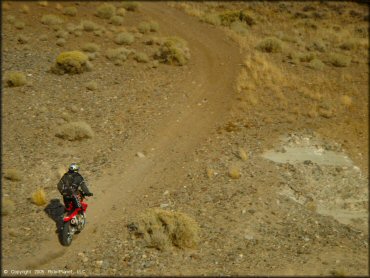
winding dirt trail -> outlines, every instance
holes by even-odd
[[[234,97],[235,91],[233,85],[238,72],[238,64],[240,60],[239,48],[221,32],[209,25],[201,23],[196,19],[163,3],[150,3],[146,2],[141,4],[143,13],[160,23],[162,35],[179,36],[187,41],[192,55],[188,68],[189,72],[184,83],[177,86],[187,92],[188,96],[185,102],[183,95],[179,94],[170,111],[160,120],[148,124],[149,133],[144,133],[132,143],[115,155],[122,157],[122,164],[114,166],[98,180],[93,182],[99,187],[94,192],[95,196],[89,200],[88,219],[88,225],[78,238],[74,240],[71,246],[67,248],[60,246],[55,234],[50,234],[50,241],[44,242],[38,255],[32,258],[21,259],[16,263],[18,269],[25,267],[46,269],[52,267],[63,268],[67,261],[75,259],[80,250],[87,247],[93,249],[101,236],[101,231],[93,232],[94,227],[100,223],[108,223],[111,217],[121,217],[125,214],[139,212],[143,206],[140,202],[141,198],[150,186],[163,181],[169,184],[178,182],[178,178],[187,171],[180,166],[186,159],[186,154],[192,152],[199,142],[203,141],[213,131],[216,124],[220,124],[227,115]],[[152,150],[146,158],[142,159],[135,157],[135,153],[145,149]],[[111,211],[112,206],[128,208],[125,212],[121,210]],[[163,171],[170,166],[172,171]]]

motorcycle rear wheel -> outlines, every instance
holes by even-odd
[[[69,246],[71,244],[73,235],[72,228],[69,221],[63,224],[63,228],[61,232],[60,238],[61,240],[61,244],[64,246]]]

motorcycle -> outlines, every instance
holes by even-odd
[[[72,243],[73,235],[80,233],[83,229],[86,223],[86,211],[88,204],[84,202],[85,196],[80,190],[79,192],[72,195],[73,201],[70,202],[68,207],[66,208],[67,212],[63,220],[63,226],[61,227],[60,238],[61,244],[64,246],[68,246]]]

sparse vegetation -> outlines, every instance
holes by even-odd
[[[251,26],[255,24],[255,21],[252,16],[245,11],[241,10],[237,11],[233,11],[229,10],[230,11],[226,11],[219,14],[219,17],[221,21],[221,24],[225,26],[230,26],[232,23],[237,21],[244,22],[249,25]]]
[[[168,37],[170,38],[166,38],[160,47],[159,51],[156,53],[154,57],[160,61],[160,62],[173,65],[177,65],[181,66],[186,64],[190,58],[190,52],[187,46],[187,44],[183,39],[176,37]]]
[[[182,249],[187,248],[196,248],[199,242],[199,227],[195,220],[194,220],[184,213],[168,211],[156,208],[154,209],[150,209],[138,217],[138,220],[131,224],[130,227],[134,227],[136,236],[144,240],[147,247],[154,248],[161,250],[165,250],[172,245]]]
[[[83,20],[81,23],[81,25],[84,31],[91,32],[99,29],[99,27],[95,22],[88,20]]]
[[[41,20],[42,24],[49,25],[58,25],[63,23],[65,21],[59,17],[55,15],[51,14],[47,14],[47,15],[42,16]]]
[[[130,33],[126,32],[122,32],[118,34],[114,40],[115,43],[119,45],[124,45],[122,44],[128,45],[132,44],[134,41],[135,40],[133,35]]]
[[[269,37],[259,42],[259,43],[256,48],[263,52],[274,53],[281,52],[282,50],[282,42],[278,39],[274,37]]]
[[[47,202],[46,198],[46,194],[44,190],[41,188],[40,188],[32,194],[32,202],[38,206],[41,206],[46,204]]]
[[[217,13],[205,13],[200,19],[200,21],[213,25],[217,26],[221,25],[221,20]]]
[[[124,16],[126,14],[126,10],[123,8],[118,8],[116,12],[116,15],[120,16]]]
[[[73,6],[71,6],[63,8],[63,14],[65,15],[72,16],[76,16],[77,14],[77,8]]]
[[[87,89],[93,91],[97,90],[98,86],[98,85],[96,81],[91,81],[87,83],[86,86]]]
[[[59,38],[58,40],[57,38],[56,45],[61,47],[65,45],[66,41],[64,38]]]
[[[92,53],[100,51],[100,46],[94,43],[87,43],[82,46],[82,50],[86,52]]]
[[[133,12],[138,10],[139,8],[139,3],[130,1],[124,1],[120,3],[120,7],[121,7],[128,11],[132,11]]]
[[[147,54],[142,52],[138,52],[134,55],[134,59],[138,62],[142,63],[146,63],[149,62],[149,58]]]
[[[26,76],[21,72],[16,71],[12,71],[5,74],[5,83],[10,87],[19,87],[24,85],[27,83]]]
[[[247,35],[248,34],[248,30],[246,24],[242,22],[238,21],[233,22],[230,26],[230,29],[239,34],[243,36]]]
[[[122,16],[116,15],[114,16],[110,19],[110,23],[116,26],[118,26],[122,25],[124,20]]]
[[[30,9],[28,5],[22,5],[21,8],[21,12],[27,14],[30,12]]]
[[[76,74],[91,70],[92,66],[93,65],[89,64],[87,55],[82,52],[78,51],[71,51],[67,52],[61,52],[56,59],[56,63],[52,68],[52,72],[59,74],[67,73]]]
[[[43,7],[47,7],[48,5],[48,1],[38,1],[38,4]]]
[[[113,4],[105,3],[101,5],[97,8],[95,15],[101,18],[105,19],[109,19],[113,16],[114,16],[116,11],[116,7]]]
[[[19,35],[17,38],[17,40],[20,44],[24,44],[28,43],[29,39],[27,36],[23,35]]]
[[[6,198],[2,198],[2,202],[1,215],[4,216],[11,215],[15,210],[15,203],[10,199]]]
[[[352,99],[351,97],[347,95],[344,95],[340,97],[340,100],[342,104],[346,107],[350,107],[352,104]]]
[[[150,32],[154,32],[158,31],[159,27],[158,23],[153,21],[148,21],[150,22],[141,22],[138,27],[139,32],[144,34]]]
[[[17,20],[17,21],[14,22],[14,26],[15,28],[20,30],[23,29],[24,29],[25,25],[26,24],[22,21]]]
[[[244,149],[242,148],[240,148],[238,152],[238,155],[240,159],[244,161],[248,160],[248,155]]]
[[[61,125],[58,129],[55,135],[60,138],[63,139],[71,141],[77,141],[85,139],[93,138],[94,134],[92,129],[91,128],[87,123],[82,121],[77,121],[79,122],[71,122]]]
[[[323,62],[320,60],[316,58],[314,59],[313,59],[309,62],[308,67],[316,70],[322,70],[324,67],[325,66]]]
[[[112,49],[108,49],[106,53],[106,57],[110,60],[113,61],[115,65],[122,65],[124,61],[126,61],[128,57],[132,52],[132,50],[129,50],[124,47],[119,47],[121,48]]]
[[[231,166],[230,168],[229,166],[228,175],[229,177],[233,179],[239,179],[241,176],[240,170],[239,168],[235,166]]]
[[[15,17],[11,15],[7,15],[5,19],[7,20],[5,21],[11,24],[13,24],[15,21]]]
[[[22,174],[19,170],[15,169],[5,169],[3,174],[4,178],[13,181],[21,181],[22,179]]]

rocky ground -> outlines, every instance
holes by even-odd
[[[48,275],[48,270],[73,271],[73,275],[365,275],[368,270],[368,8],[355,3],[180,3],[142,3],[132,12],[126,5],[122,25],[114,25],[94,14],[101,2],[3,2],[2,75],[14,70],[23,72],[28,80],[24,86],[9,88],[3,80],[2,111],[3,142],[2,215],[2,244],[3,270],[42,270]],[[58,242],[55,223],[46,212],[61,209],[56,183],[70,162],[79,162],[94,195],[88,202],[88,223],[84,231],[75,237],[71,247],[62,247]],[[151,248],[127,228],[141,213],[150,208],[186,213],[199,224],[201,238],[196,249],[174,247],[161,250]],[[61,51],[79,50],[87,42],[95,43],[101,47],[92,61],[92,71],[74,75],[58,75],[49,71]],[[187,64],[179,66],[160,63],[155,57],[161,45],[146,41],[175,36],[186,40],[191,55]],[[150,59],[142,64],[131,56],[119,66],[105,57],[106,49],[119,47],[113,40],[122,31],[132,33],[135,41],[126,47],[137,52],[145,52]],[[85,121],[95,133],[91,139],[68,141],[56,136],[59,127],[74,121]],[[67,24],[77,26],[83,20],[90,20],[103,27],[101,36],[88,31],[72,32],[66,36],[64,44],[57,46],[58,32],[68,29]],[[210,15],[246,10],[250,19],[237,20],[230,25],[220,23]],[[271,36],[280,40],[282,50],[275,52],[262,52],[258,46],[260,41]],[[45,190],[47,203],[39,207],[31,201],[32,193],[38,188]],[[65,21],[57,26],[42,24],[41,17],[47,14],[57,15]],[[138,29],[142,21],[156,21],[160,27],[154,32],[142,32]],[[338,67],[329,59],[333,53],[350,62]],[[65,6],[74,6],[78,12],[75,16],[65,15]],[[309,55],[322,62],[321,68],[313,68]],[[88,88],[91,81],[96,81],[96,88]],[[115,1],[116,13],[121,4]]]

